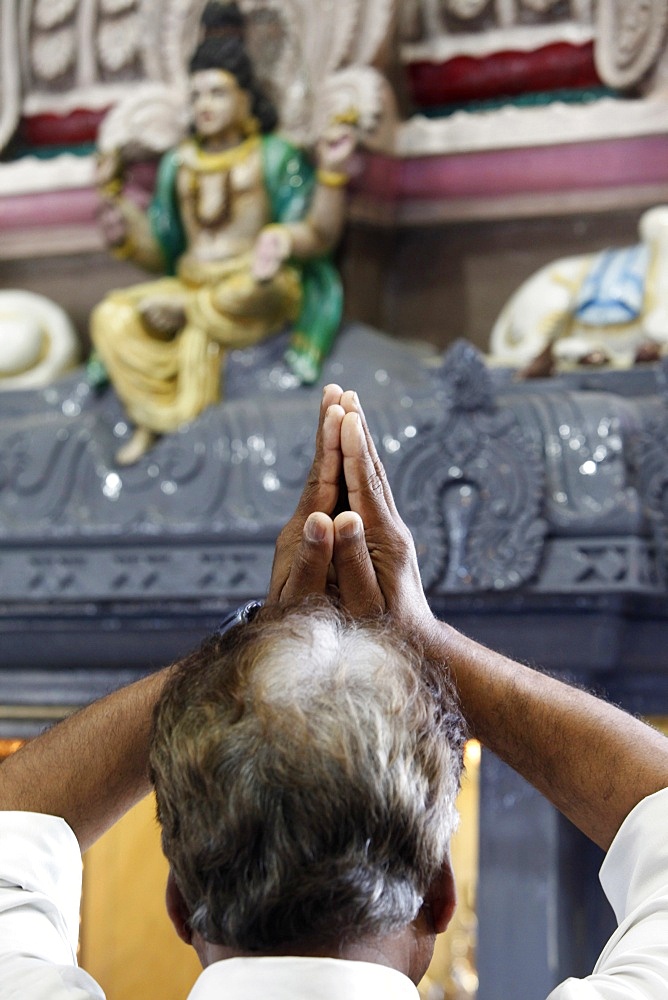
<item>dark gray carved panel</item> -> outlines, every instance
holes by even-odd
[[[655,547],[647,540],[643,538],[612,536],[593,536],[587,539],[552,539],[547,542],[542,560],[540,578],[534,587],[537,592],[551,593],[560,590],[575,593],[615,593],[657,593],[662,588],[662,579],[657,560]]]
[[[498,409],[489,376],[480,356],[468,344],[460,343],[449,352],[444,377],[446,397],[444,417],[432,427],[424,430],[397,470],[396,500],[415,537],[424,587],[439,592],[458,590],[501,590],[527,583],[537,572],[547,526],[540,514],[544,490],[544,469],[536,442],[526,433],[512,412]]]
[[[127,600],[176,599],[187,593],[197,594],[201,600],[222,595],[241,603],[250,593],[263,594],[267,585],[267,569],[273,557],[273,542],[244,545],[217,545],[204,548],[200,545],[155,546],[123,544],[115,545],[10,549],[0,552],[0,573],[3,578],[3,599],[9,601],[39,601],[79,599],[84,595],[87,600]]]
[[[424,581],[434,608],[463,631],[510,654],[607,689],[629,709],[647,714],[668,711],[666,570],[668,562],[668,409],[665,366],[650,366],[642,371],[581,374],[519,385],[509,372],[488,370],[472,347],[458,343],[443,359],[408,347],[361,326],[344,330],[322,378],[359,391],[400,509],[416,538]],[[283,344],[278,341],[230,357],[225,403],[156,447],[136,468],[117,470],[112,455],[129,430],[113,392],[95,394],[78,373],[43,392],[0,395],[0,663],[0,735],[30,735],[44,726],[44,704],[62,712],[186,653],[227,609],[266,590],[276,534],[293,509],[311,458],[320,389],[294,390],[280,365]],[[605,935],[605,915],[592,891],[596,860],[588,858],[544,800],[488,757],[483,766],[479,920],[480,1000],[543,995],[568,972],[585,973]],[[524,901],[514,935],[502,918],[511,897]]]
[[[571,376],[520,384],[507,372],[488,369],[476,349],[460,341],[442,358],[354,324],[343,331],[322,378],[359,390],[401,512],[416,539],[425,588],[434,600],[449,594],[658,593],[665,586],[668,531],[668,462],[664,445],[668,418],[662,366],[650,366],[643,372]],[[227,370],[226,401],[174,435],[164,437],[135,467],[115,467],[113,454],[130,431],[113,391],[95,392],[79,372],[45,390],[0,395],[0,602],[96,601],[173,599],[197,604],[217,596],[224,604],[262,594],[267,586],[275,537],[294,509],[311,459],[320,388],[295,388],[281,363],[279,338],[249,352],[233,352]]]
[[[638,492],[644,499],[646,514],[656,546],[657,554],[657,565],[661,584],[665,588],[668,582],[668,366],[664,358],[658,373],[657,386],[664,405],[654,410],[649,410],[644,425],[636,434],[630,454],[630,463],[635,476]]]

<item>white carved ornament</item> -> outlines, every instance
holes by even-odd
[[[611,87],[629,88],[639,84],[656,63],[666,44],[666,27],[668,23],[668,0],[598,0],[596,20],[596,65],[601,78]]]
[[[147,155],[156,156],[177,144],[186,134],[188,123],[188,114],[185,90],[180,87],[167,88],[163,83],[146,83],[135,89],[134,93],[119,103],[105,116],[98,134],[98,148],[102,154],[122,150],[126,160],[139,160]]]
[[[74,65],[76,56],[76,36],[73,28],[67,25],[50,31],[36,33],[32,40],[31,53],[31,59],[33,71],[36,77],[47,84],[58,79]]]
[[[240,6],[247,18],[248,47],[255,56],[258,77],[277,104],[282,132],[300,145],[312,145],[332,116],[354,109],[358,112],[362,138],[372,144],[388,144],[396,114],[389,86],[379,72],[365,63],[375,58],[391,28],[395,0],[241,0]],[[120,148],[137,155],[140,148],[155,153],[170,147],[184,135],[187,122],[186,96],[187,62],[196,44],[204,0],[170,0],[158,9],[155,0],[144,0],[139,12],[141,37],[152,39],[150,51],[144,50],[143,59],[155,81],[139,86],[108,115],[100,130],[99,145],[104,152]],[[263,45],[262,32],[268,18],[279,40],[269,49]]]
[[[12,136],[19,118],[21,96],[19,79],[15,70],[18,45],[17,16],[17,0],[4,0],[0,5],[0,151]]]
[[[45,31],[49,30],[60,25],[76,13],[77,4],[77,0],[36,0],[33,13],[33,22],[36,28]]]

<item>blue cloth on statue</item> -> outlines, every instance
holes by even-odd
[[[642,312],[645,290],[645,284],[649,261],[649,248],[643,244],[626,249],[606,251],[597,256],[581,287],[574,309],[575,318],[582,324],[592,326],[607,326],[628,323],[638,318]]]

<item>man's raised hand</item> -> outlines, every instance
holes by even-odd
[[[415,547],[410,533],[397,511],[384,468],[379,458],[356,393],[349,391],[342,394],[340,404],[344,411],[340,432],[343,472],[348,494],[349,511],[338,514],[334,521],[334,543],[333,560],[341,602],[354,616],[386,611],[407,630],[427,640],[434,623],[421,583]]]
[[[297,599],[305,595],[330,593],[334,584],[341,604],[356,617],[388,613],[409,632],[428,642],[435,621],[423,592],[413,538],[396,510],[392,493],[356,393],[330,384],[324,391],[317,433],[314,461],[295,513],[278,537],[268,599],[269,603]]]
[[[325,593],[331,580],[334,536],[332,516],[338,501],[342,467],[340,432],[344,411],[340,405],[343,390],[334,383],[324,388],[317,428],[314,459],[303,491],[294,514],[278,535],[267,601],[271,603],[296,599],[314,593]]]

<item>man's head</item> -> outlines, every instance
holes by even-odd
[[[391,935],[415,921],[447,862],[449,841],[457,822],[455,806],[465,730],[451,689],[439,672],[385,622],[356,623],[323,600],[289,608],[264,608],[251,623],[208,641],[183,663],[164,693],[156,713],[150,758],[165,852],[186,908],[190,928],[207,941],[241,952],[259,953],[341,946],[351,939]]]

